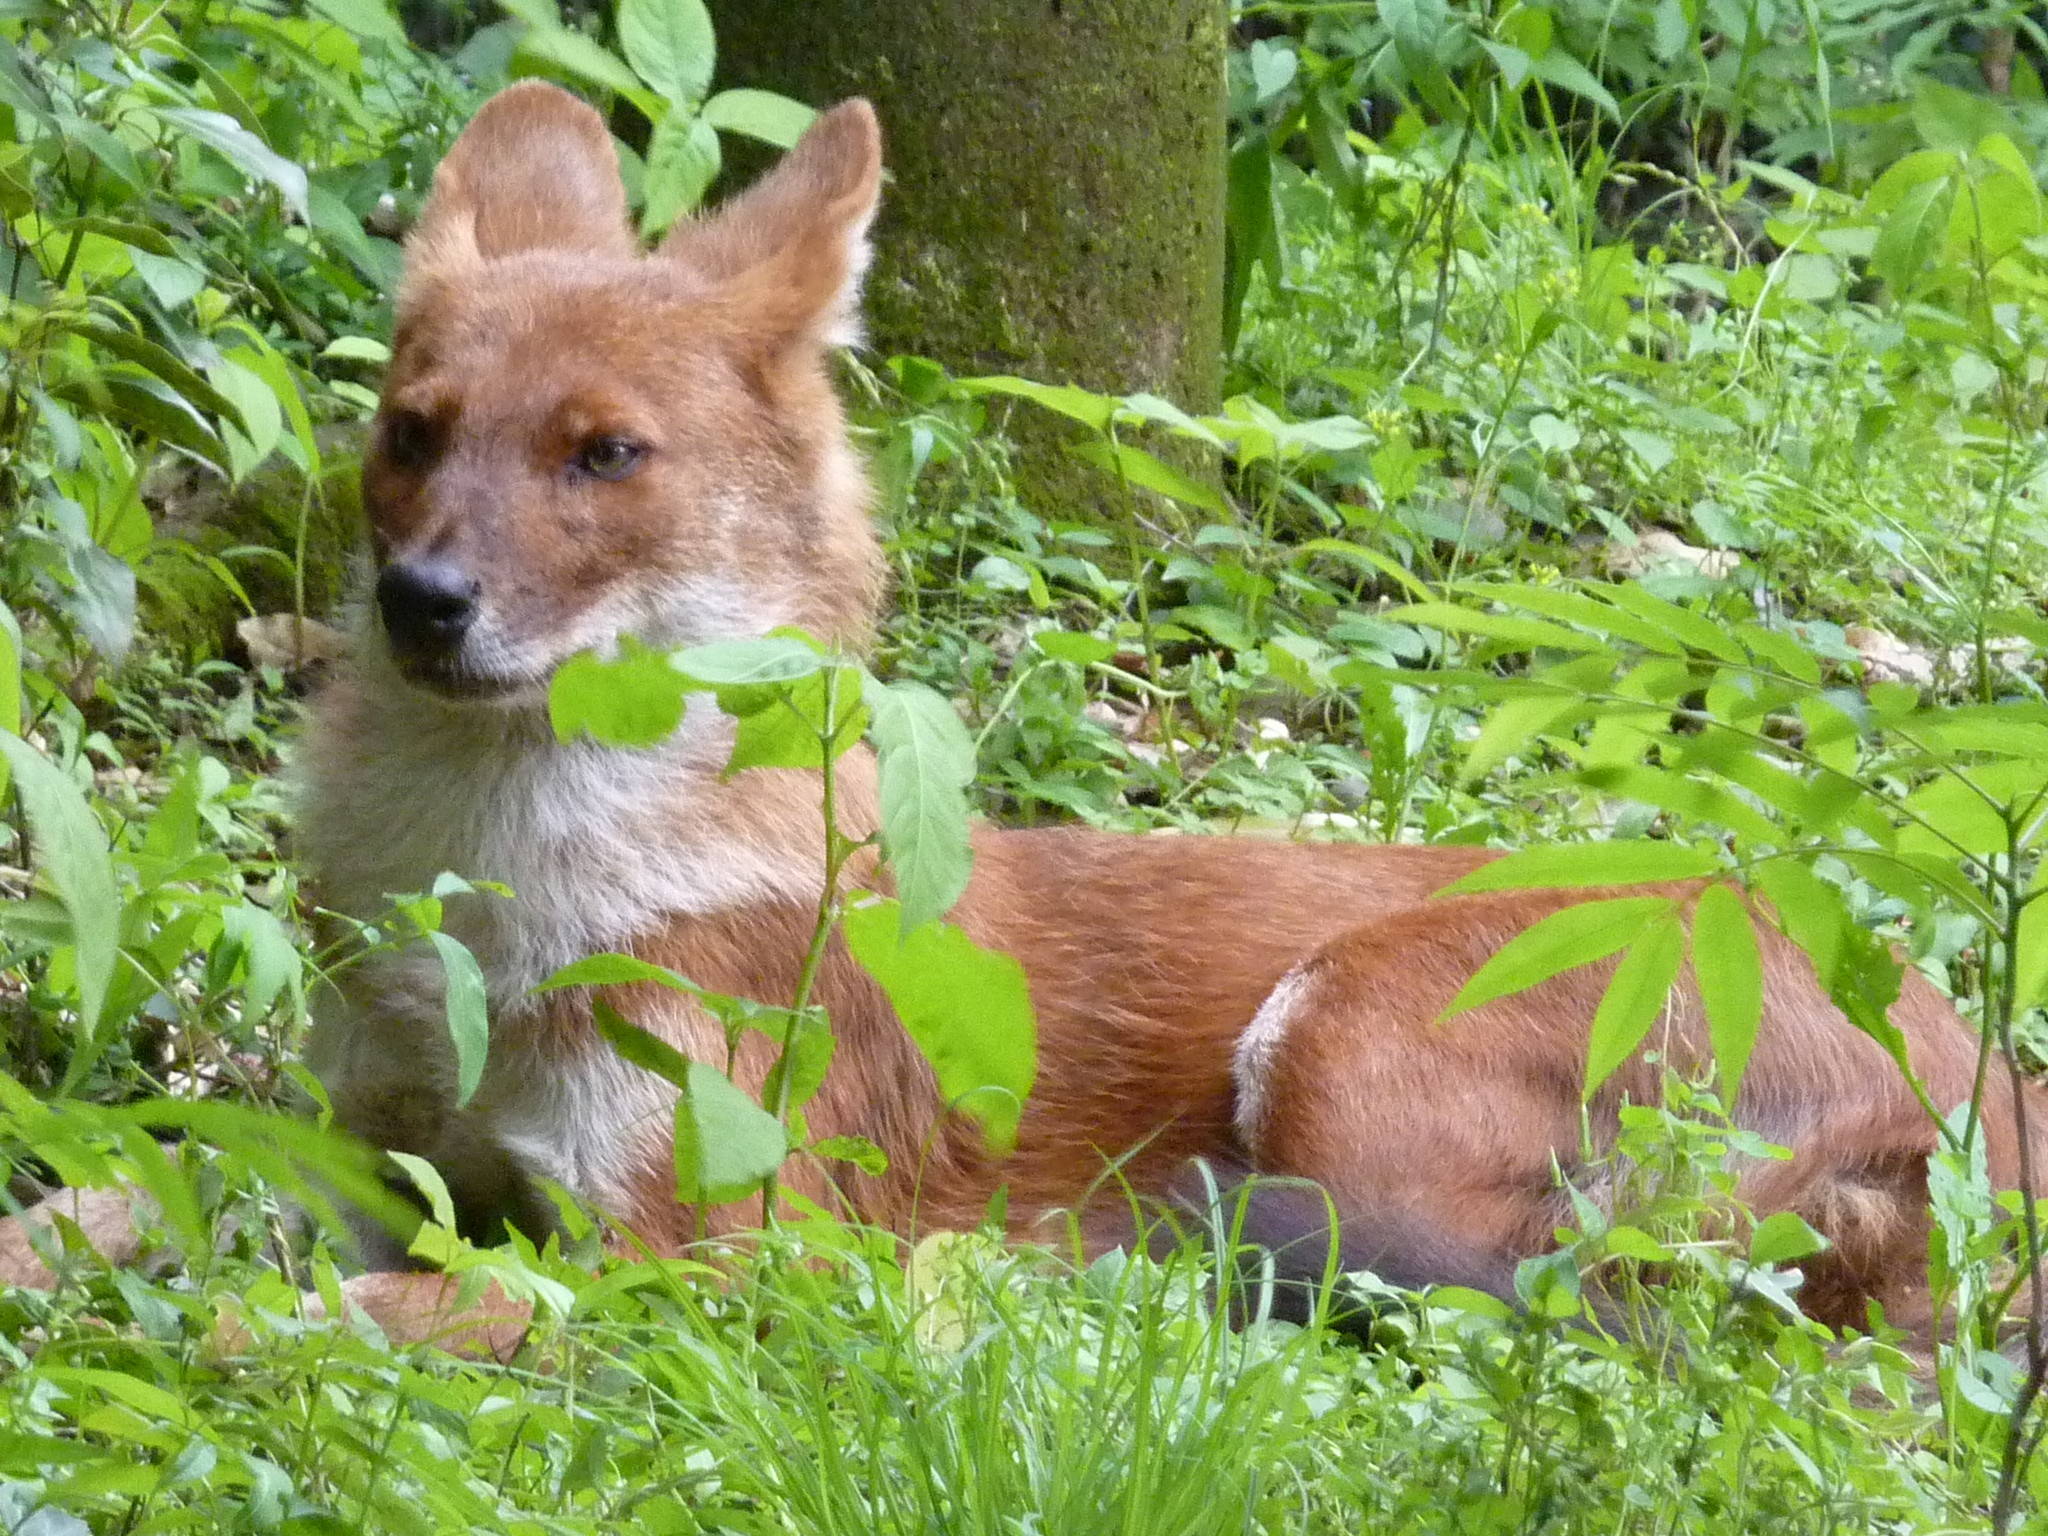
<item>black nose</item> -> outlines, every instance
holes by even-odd
[[[398,649],[418,653],[452,649],[477,619],[481,584],[451,560],[428,557],[390,562],[381,572],[375,593],[387,632]]]

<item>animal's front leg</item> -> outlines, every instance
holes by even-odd
[[[389,987],[345,1000],[316,1024],[307,1050],[307,1062],[327,1090],[338,1126],[375,1148],[417,1156],[432,1164],[448,1190],[461,1232],[475,1240],[497,1241],[508,1223],[530,1230],[548,1225],[546,1207],[518,1162],[498,1140],[483,1116],[456,1108],[455,1067],[444,1024],[420,999],[396,995]],[[352,1211],[351,1222],[357,1258],[368,1270],[403,1269],[410,1263],[404,1244],[378,1223]],[[394,1167],[388,1178],[403,1193],[415,1193]]]

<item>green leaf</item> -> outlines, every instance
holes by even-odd
[[[1620,122],[1621,112],[1617,101],[1595,75],[1576,59],[1562,49],[1553,47],[1530,58],[1529,71],[1536,77],[1592,101],[1613,121]]]
[[[892,870],[906,928],[915,929],[946,914],[965,890],[972,864],[967,794],[976,766],[973,740],[949,702],[935,691],[908,680],[885,684],[866,676],[862,683],[870,717],[869,736],[877,748],[883,846]]]
[[[1622,956],[1598,1005],[1589,1038],[1584,1096],[1590,1100],[1599,1087],[1635,1052],[1664,1011],[1684,954],[1684,932],[1674,911],[1648,925]]]
[[[357,37],[409,54],[410,44],[402,27],[385,0],[309,0],[311,8],[340,25]]]
[[[0,602],[0,732],[19,736],[22,724],[22,637],[18,621],[9,607]],[[4,793],[8,781],[5,762],[0,760],[0,793]]]
[[[754,639],[711,642],[671,652],[670,664],[700,689],[713,690],[737,685],[786,683],[816,673],[828,664],[816,648],[791,636],[778,634]]]
[[[1545,845],[1514,853],[1483,865],[1437,893],[1442,896],[1518,888],[1592,888],[1692,879],[1721,872],[1721,863],[1711,852],[1682,844],[1645,840],[1617,840],[1607,842]]]
[[[412,1184],[426,1198],[430,1220],[445,1231],[455,1231],[458,1221],[452,1197],[439,1170],[426,1158],[391,1149],[386,1154],[405,1171]]]
[[[1079,422],[1099,432],[1105,431],[1119,405],[1116,398],[1071,386],[1049,385],[1011,376],[998,375],[958,379],[955,386],[962,392],[971,395],[1000,395],[1023,399]]]
[[[801,1014],[782,1009],[782,1031],[777,1037],[782,1051],[763,1080],[762,1104],[780,1117],[805,1106],[822,1087],[835,1053],[836,1040],[822,1011],[814,1007]]]
[[[431,931],[426,935],[439,955],[444,974],[446,1020],[456,1059],[457,1075],[456,1109],[468,1105],[481,1080],[489,1048],[489,1018],[485,983],[479,964],[468,948],[447,932]]]
[[[1759,1265],[1784,1263],[1822,1252],[1831,1246],[1826,1238],[1799,1216],[1791,1211],[1779,1211],[1768,1216],[1758,1223],[1752,1235],[1749,1256],[1751,1262]]]
[[[823,1139],[811,1145],[808,1149],[814,1155],[851,1163],[865,1173],[876,1177],[886,1173],[890,1162],[882,1149],[866,1138],[857,1136],[836,1136]]]
[[[671,737],[684,719],[689,681],[677,673],[666,654],[649,650],[630,637],[622,638],[618,657],[606,661],[590,651],[576,654],[558,666],[549,685],[549,720],[557,739],[565,744],[586,733],[601,744],[616,747],[650,747]]]
[[[148,370],[192,407],[205,409],[235,428],[246,427],[239,404],[166,348],[132,332],[98,320],[75,320],[67,322],[65,328],[108,352]]]
[[[276,187],[288,208],[303,221],[309,218],[307,201],[308,185],[305,169],[273,152],[263,141],[225,113],[193,108],[154,107],[157,116],[217,153],[250,178]]]
[[[963,930],[938,921],[905,933],[898,902],[880,899],[847,908],[841,927],[849,952],[885,992],[904,1027],[935,1072],[943,1100],[980,1120],[990,1149],[1000,1152],[1013,1148],[1021,1112],[1035,1078],[1036,1030],[1026,977],[1014,957],[978,946]]]
[[[691,1204],[722,1204],[747,1196],[778,1171],[790,1148],[784,1126],[722,1073],[706,1063],[689,1062],[686,1089],[676,1104],[674,1153],[678,1199]]]
[[[717,133],[707,119],[679,108],[669,113],[655,129],[647,149],[640,228],[643,237],[651,238],[667,230],[678,217],[695,209],[721,167],[721,151]]]
[[[117,964],[121,907],[106,835],[86,799],[70,778],[19,735],[0,733],[0,758],[6,759],[35,852],[37,869],[57,896],[69,918],[82,1040],[65,1075],[65,1092],[74,1089],[97,1059],[100,1018]]]
[[[692,1064],[689,1058],[666,1041],[624,1018],[610,1005],[599,999],[592,1004],[593,1020],[601,1036],[621,1059],[668,1082],[680,1089],[687,1088]],[[625,960],[624,956],[606,956],[605,960]],[[660,968],[648,967],[651,972]]]
[[[615,21],[620,47],[637,75],[677,107],[693,109],[704,99],[715,69],[715,42],[712,22],[702,0],[619,0]]]
[[[1623,1224],[1611,1227],[1601,1236],[1601,1244],[1607,1255],[1627,1258],[1647,1263],[1670,1263],[1674,1257],[1672,1251],[1639,1228]]]
[[[535,994],[580,986],[607,986],[651,982],[691,995],[699,994],[701,989],[672,970],[626,954],[605,953],[586,957],[561,968],[533,988]]]
[[[1068,445],[1073,456],[1115,477],[1178,502],[1225,516],[1229,510],[1218,492],[1145,451],[1125,443],[1111,443],[1102,439],[1088,439]]]
[[[1908,294],[1939,248],[1948,219],[1952,184],[1945,178],[1920,183],[1906,192],[1884,223],[1869,259],[1869,267],[1897,297]]]
[[[1110,661],[1117,653],[1113,643],[1099,636],[1063,630],[1036,630],[1031,637],[1032,645],[1048,657],[1080,666]]]
[[[1736,1104],[1742,1080],[1757,1037],[1763,1010],[1763,966],[1752,914],[1742,896],[1733,887],[1717,883],[1704,889],[1693,911],[1691,961],[1708,1026],[1712,1051],[1720,1077],[1723,1101],[1731,1108]]]
[[[1564,972],[1600,960],[1633,943],[1651,924],[1668,920],[1676,905],[1672,897],[1636,896],[1578,902],[1549,913],[1509,941],[1470,978],[1443,1013],[1446,1019],[1530,988]]]
[[[738,133],[784,149],[792,147],[818,115],[813,108],[776,92],[746,88],[723,90],[705,101],[701,118],[717,131]]]
[[[1417,624],[1454,633],[1474,634],[1503,641],[1519,649],[1545,648],[1579,651],[1602,650],[1602,641],[1559,625],[1511,614],[1494,613],[1443,602],[1422,602],[1395,608],[1381,616],[1391,621]]]
[[[860,697],[865,675],[859,668],[838,665],[773,687],[743,686],[721,688],[717,694],[720,707],[738,721],[733,748],[725,768],[726,775],[757,767],[819,768],[829,755],[836,759],[854,745],[867,725],[867,710]]]
[[[616,92],[630,101],[652,121],[665,115],[661,98],[642,87],[639,77],[622,61],[590,37],[563,27],[533,26],[521,37],[515,57],[549,66],[576,80]]]

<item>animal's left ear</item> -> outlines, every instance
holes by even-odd
[[[858,291],[868,259],[867,233],[878,203],[882,167],[880,127],[870,104],[853,98],[822,114],[776,167],[743,194],[707,217],[680,224],[664,241],[659,252],[712,282],[736,308],[746,330],[770,343],[851,344],[859,340]]]

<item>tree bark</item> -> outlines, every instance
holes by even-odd
[[[772,88],[819,105],[864,94],[882,114],[890,173],[867,296],[869,335],[878,350],[929,355],[957,373],[1007,372],[1109,392],[1155,391],[1197,410],[1214,406],[1221,380],[1226,13],[1221,0],[712,0],[722,85]],[[1099,501],[1102,482],[1047,451],[1042,424],[1022,419],[1026,483]]]

